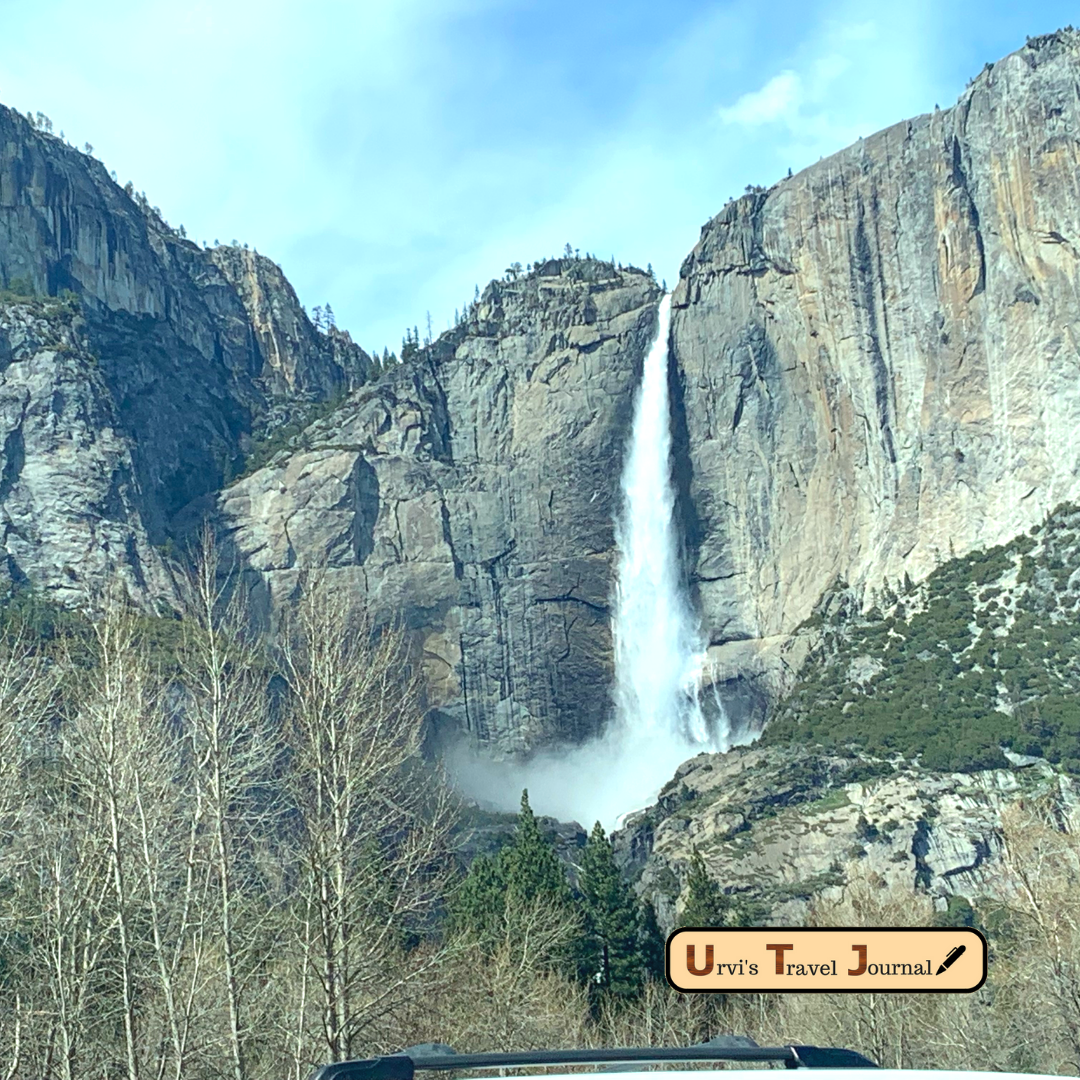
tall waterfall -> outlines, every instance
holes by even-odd
[[[698,701],[698,683],[705,658],[704,647],[682,580],[671,461],[670,404],[668,390],[668,341],[670,322],[670,297],[665,295],[660,305],[658,334],[645,360],[641,384],[636,393],[631,435],[622,471],[622,505],[616,524],[618,558],[613,627],[616,669],[615,720],[598,738],[577,747],[545,751],[520,764],[458,760],[456,772],[469,777],[469,785],[506,810],[515,810],[523,786],[528,788],[533,809],[590,826],[597,819],[610,832],[626,814],[650,804],[681,763],[703,750],[728,750],[731,740],[722,704],[714,692],[712,704],[717,717],[707,724]]]
[[[617,721],[626,737],[670,740],[703,750],[710,738],[697,698],[697,679],[704,645],[682,584],[671,465],[670,405],[668,387],[668,347],[671,297],[666,294],[660,303],[658,333],[645,359],[642,378],[636,397],[631,436],[622,474],[623,506],[615,528],[619,554],[614,625]]]

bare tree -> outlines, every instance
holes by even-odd
[[[281,669],[289,685],[290,796],[298,817],[299,901],[295,935],[300,954],[300,992],[317,996],[322,1054],[337,1060],[350,1056],[372,1019],[393,1008],[404,986],[420,978],[438,961],[438,950],[399,962],[410,934],[422,936],[444,889],[449,812],[445,786],[415,769],[421,729],[420,684],[408,665],[404,635],[394,628],[377,633],[367,616],[350,610],[346,594],[330,585],[324,570],[302,578],[302,598],[286,620],[280,639]]]
[[[226,1042],[234,1080],[246,1080],[245,1051],[252,1034],[249,997],[259,971],[261,937],[266,929],[266,904],[271,890],[261,874],[257,850],[260,837],[275,831],[273,819],[280,811],[273,792],[273,772],[277,749],[268,711],[267,684],[269,673],[257,643],[249,633],[234,576],[222,571],[211,532],[204,532],[201,554],[190,581],[190,606],[181,677],[188,695],[183,718],[188,729],[193,760],[192,783],[205,827],[205,843],[197,853],[210,882],[206,911],[213,920],[214,949],[220,957],[220,983],[226,1005]]]
[[[55,741],[47,742],[34,771],[21,837],[29,857],[19,899],[22,912],[33,911],[29,965],[40,982],[33,1009],[48,1019],[48,1033],[37,1054],[40,1074],[72,1080],[109,1062],[110,1030],[120,1021],[112,965],[114,907],[107,834],[103,831],[95,792],[80,773],[78,735],[72,727],[64,723]]]
[[[1040,1071],[1080,1071],[1080,838],[1075,830],[1078,822],[1068,820],[1057,803],[1045,798],[1011,806],[1003,815],[1003,860],[1013,897],[1002,907],[1010,928],[998,951],[1004,954],[1002,992],[1006,1001],[1013,997],[1013,1009],[1031,1017],[1023,1026],[1028,1034],[1037,1023],[1041,1032]]]
[[[159,1003],[157,1021],[161,1034],[155,1076],[182,1080],[197,1053],[196,1035],[206,1033],[205,1017],[208,1010],[202,989],[209,945],[205,912],[212,902],[210,862],[202,857],[208,807],[194,776],[196,737],[165,703],[172,696],[180,712],[185,696],[178,686],[161,686],[163,701],[145,718],[139,765],[133,770],[131,796],[134,806],[134,854],[145,898],[145,921]]]
[[[434,1026],[442,1038],[463,1051],[574,1047],[590,1044],[588,990],[559,970],[553,961],[564,954],[580,929],[574,919],[567,919],[565,909],[544,898],[514,897],[508,898],[495,948],[486,947],[474,938],[454,942],[455,949],[425,1001],[428,1031]]]
[[[140,1080],[141,1052],[136,1027],[136,1000],[141,976],[137,926],[143,903],[140,875],[133,865],[135,850],[132,840],[136,809],[132,800],[146,748],[147,716],[152,710],[155,689],[135,646],[133,619],[118,605],[114,604],[95,625],[96,662],[77,703],[69,730],[68,775],[84,792],[87,825],[102,851],[110,885],[102,901],[109,908],[108,924],[115,929],[117,954],[111,964],[119,978],[120,996],[118,1013],[123,1030],[125,1072],[129,1080]]]
[[[0,942],[33,941],[38,911],[32,903],[38,892],[33,873],[36,857],[27,835],[35,818],[35,806],[27,782],[40,777],[47,752],[49,719],[57,708],[60,668],[34,649],[26,634],[10,627],[0,638],[0,878],[7,886],[0,891]],[[0,981],[0,1074],[9,1080],[23,1073],[26,1061],[33,1058],[42,1041],[35,1038],[41,1017],[46,1011],[45,958],[35,949],[4,948],[4,965],[10,977]]]

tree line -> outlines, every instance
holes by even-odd
[[[432,934],[449,881],[449,797],[443,787],[410,782],[402,770],[416,758],[421,718],[416,677],[405,676],[404,638],[393,630],[378,635],[323,583],[313,580],[271,644],[252,634],[209,557],[189,581],[189,611],[162,649],[159,626],[115,605],[85,633],[35,635],[10,625],[0,646],[0,1068],[5,1077],[75,1077],[305,1076],[316,1061],[338,1059],[368,1045],[368,1029],[446,950]]]
[[[597,824],[569,873],[523,795],[513,840],[460,872],[456,858],[457,803],[436,768],[420,758],[424,700],[407,636],[398,628],[376,628],[326,571],[303,575],[272,636],[253,629],[239,579],[222,572],[209,539],[186,584],[184,618],[161,619],[104,603],[94,620],[31,602],[9,605],[0,616],[0,1075],[9,1080],[268,1078],[302,1080],[320,1063],[440,1040],[462,1051],[605,1045],[686,1045],[723,1032],[749,1033],[763,1044],[789,1042],[852,1046],[885,1065],[1074,1072],[1080,1059],[1080,843],[1059,809],[1032,800],[1014,809],[1001,834],[1009,902],[978,901],[952,913],[985,927],[992,945],[990,981],[976,996],[678,995],[662,980],[663,938],[654,913],[619,872],[609,838]],[[840,902],[816,904],[810,918],[820,925],[913,925],[940,919],[925,894],[892,894],[873,874],[851,872],[855,883]],[[748,917],[695,851],[685,870],[678,925],[737,925]]]

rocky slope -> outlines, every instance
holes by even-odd
[[[332,395],[363,382],[371,361],[341,334],[330,338],[314,331],[277,267],[255,253],[230,249],[203,250],[170,228],[142,197],[113,183],[102,164],[34,126],[17,113],[0,106],[0,305],[70,294],[77,304],[50,306],[48,339],[80,340],[79,355],[95,357],[98,376],[67,399],[85,398],[90,429],[110,418],[109,432],[131,473],[123,480],[126,518],[155,545],[166,542],[169,516],[194,498],[220,486],[228,471],[237,471],[250,439],[302,402]],[[48,499],[36,503],[33,522],[22,516],[31,475],[48,470],[50,448],[20,418],[49,407],[44,383],[69,380],[70,372],[61,364],[45,379],[26,385],[21,368],[6,368],[0,391],[26,404],[6,416],[2,512],[8,533],[63,532],[80,502]],[[152,550],[128,555],[109,547],[92,530],[84,537],[76,529],[69,543],[91,545],[82,566],[122,566],[142,603],[170,593]],[[28,542],[6,551],[10,576],[50,586],[59,570],[49,550]],[[101,461],[78,455],[69,467],[91,502],[98,487],[111,483]],[[32,339],[15,330],[22,356]],[[42,352],[34,364],[48,366]],[[9,342],[0,353],[13,354]]]
[[[300,571],[324,562],[340,587],[387,619],[401,617],[413,631],[426,667],[434,728],[461,732],[499,752],[524,751],[552,741],[578,740],[598,731],[608,716],[611,657],[609,616],[615,503],[633,392],[655,327],[660,288],[647,274],[591,260],[552,260],[518,281],[492,282],[464,324],[306,430],[299,446],[213,498],[189,507],[183,519],[193,526],[209,511],[248,576],[249,587],[266,614],[295,588]]]
[[[956,900],[1005,899],[1009,888],[1002,869],[1001,814],[1019,798],[1048,799],[1065,827],[1080,828],[1080,783],[1039,758],[1020,768],[954,773],[931,771],[903,759],[837,757],[799,746],[739,748],[725,755],[701,755],[682,766],[655,806],[633,817],[615,837],[617,856],[642,895],[652,900],[664,928],[676,925],[691,853],[697,848],[710,871],[737,905],[737,923],[802,925],[813,898],[838,899],[853,877],[868,878],[901,891],[926,890],[940,911],[957,910]]]
[[[1007,751],[1045,758],[1080,776],[1080,638],[1076,623],[1080,602],[1080,507],[1064,503],[1037,526],[1006,544],[978,550],[940,565],[923,583],[904,582],[877,593],[871,609],[860,612],[853,590],[841,589],[827,595],[809,622],[818,641],[793,690],[776,711],[762,739],[773,744],[813,744],[879,754],[899,751],[934,769],[970,769],[1007,765]]]
[[[1078,270],[1080,254],[1080,34],[1069,30],[1038,39],[979,74],[954,107],[896,124],[772,187],[732,202],[707,225],[685,264],[674,296],[673,343],[682,378],[686,430],[683,469],[697,598],[721,678],[751,675],[769,697],[786,687],[802,653],[785,654],[790,635],[829,586],[843,580],[862,594],[906,573],[917,581],[951,554],[1006,540],[1039,521],[1050,508],[1080,491]]]

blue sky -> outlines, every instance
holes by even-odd
[[[596,0],[188,0],[183,4],[108,0],[0,0],[0,102],[23,110],[44,111],[72,142],[94,144],[95,154],[197,240],[247,241],[281,264],[308,308],[327,301],[362,346],[398,348],[406,325],[423,325],[428,310],[438,333],[473,292],[511,263],[559,253],[565,244],[641,266],[649,262],[671,283],[704,222],[749,183],[767,184],[895,121],[953,103],[971,75],[1025,41],[1077,19],[1068,4],[914,0],[891,6],[831,0],[744,2]]]

